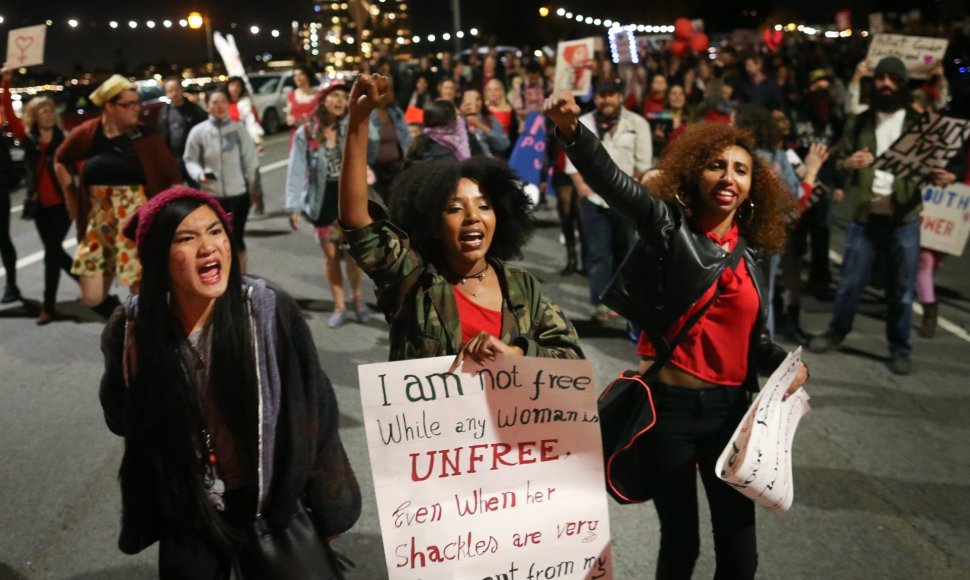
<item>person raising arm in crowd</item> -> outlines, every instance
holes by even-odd
[[[517,256],[534,229],[530,201],[506,163],[483,156],[462,161],[440,160],[416,164],[395,180],[390,199],[390,218],[376,205],[368,205],[366,175],[368,117],[389,90],[387,78],[362,74],[353,85],[350,97],[349,125],[340,181],[339,220],[355,260],[374,281],[380,307],[390,326],[390,360],[463,354],[478,362],[501,355],[582,358],[575,328],[544,293],[537,279],[526,271],[506,265],[506,260]]]
[[[548,98],[544,107],[566,147],[569,158],[590,186],[618,213],[636,225],[640,239],[603,298],[644,329],[637,350],[641,357],[639,371],[647,374],[655,405],[656,423],[639,451],[654,476],[654,502],[662,529],[656,577],[690,579],[699,551],[696,479],[699,470],[711,511],[717,568],[715,578],[753,579],[757,568],[754,503],[716,477],[714,465],[747,409],[746,391],[758,390],[758,375],[768,376],[785,358],[785,351],[770,340],[765,330],[765,287],[758,262],[759,252],[778,253],[785,246],[786,216],[796,207],[792,195],[756,153],[751,135],[726,124],[704,123],[690,128],[670,146],[646,188],[615,164],[595,133],[579,121],[580,109],[569,93]],[[791,394],[808,379],[804,364],[786,394]],[[684,337],[680,329],[693,323]]]

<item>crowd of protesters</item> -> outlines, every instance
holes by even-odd
[[[884,287],[890,371],[910,374],[912,302],[924,306],[919,335],[933,337],[939,315],[932,281],[943,255],[920,247],[920,185],[873,167],[874,161],[928,109],[970,119],[969,84],[941,64],[928,79],[912,79],[902,60],[889,56],[867,66],[864,43],[828,42],[792,38],[778,46],[725,44],[695,53],[662,44],[642,50],[639,63],[615,64],[603,54],[584,55],[576,67],[592,72],[585,95],[554,93],[555,62],[477,46],[462,58],[447,52],[409,62],[387,54],[361,65],[356,81],[322,78],[311,66],[296,66],[285,112],[290,131],[287,182],[279,195],[292,228],[311,223],[324,255],[324,271],[334,302],[329,327],[370,319],[361,274],[374,279],[379,306],[389,325],[391,360],[451,354],[482,361],[500,355],[582,358],[579,333],[533,275],[512,265],[536,226],[531,212],[555,196],[565,250],[564,276],[588,276],[591,323],[603,325],[624,316],[640,357],[640,373],[653,373],[663,422],[651,448],[653,464],[670,476],[654,498],[663,527],[658,576],[690,577],[698,552],[694,473],[700,463],[714,520],[719,575],[750,579],[757,567],[753,504],[714,479],[712,462],[746,408],[745,394],[785,356],[775,336],[822,353],[840,344],[851,329],[862,291],[871,282]],[[246,420],[261,402],[234,403],[222,390],[230,380],[255,384],[259,355],[235,370],[223,362],[254,344],[271,352],[283,338],[292,352],[273,351],[268,362],[308,368],[308,402],[330,418],[305,425],[321,446],[300,472],[294,495],[340,483],[342,517],[324,524],[331,533],[347,530],[359,514],[359,492],[336,433],[330,384],[317,366],[308,332],[288,297],[247,277],[245,225],[251,207],[263,211],[258,161],[264,135],[242,76],[210,88],[201,104],[186,100],[179,78],[166,80],[167,103],[155,128],[142,126],[137,85],[114,74],[90,93],[102,114],[63,135],[50,99],[32,99],[22,125],[10,107],[10,71],[4,67],[3,117],[27,143],[28,204],[45,249],[45,290],[38,325],[57,320],[56,297],[61,270],[79,282],[82,302],[108,320],[103,397],[108,424],[167,468],[139,471],[144,460],[126,452],[121,481],[131,500],[135,483],[158,474],[164,501],[160,567],[212,565],[214,577],[228,577],[225,553],[173,552],[171,546],[198,542],[213,534],[240,549],[224,532],[247,529],[253,516],[244,501],[267,499],[253,466],[265,460]],[[129,382],[148,396],[173,382],[202,393],[201,409],[191,396],[160,405],[182,419],[180,442],[160,444],[157,422],[131,423],[153,412],[122,403]],[[533,200],[507,162],[535,118],[548,119],[548,143]],[[2,303],[21,300],[9,230],[10,183],[0,183],[0,251],[7,274]],[[829,327],[813,337],[800,325],[803,295],[834,303]],[[931,176],[934,186],[969,182],[967,144]],[[841,274],[836,284],[829,257],[835,204],[848,216]],[[618,283],[632,302],[659,301],[652,318],[636,307],[614,309]],[[182,510],[205,524],[202,533],[189,536],[171,518]],[[694,412],[702,398],[715,391],[726,403],[702,417]],[[272,389],[304,388],[283,371],[264,378]],[[80,240],[72,260],[60,246],[74,220]],[[134,296],[124,309],[110,290],[116,277]],[[190,361],[197,372],[173,380],[174,361]],[[318,463],[336,458],[340,473],[315,472]],[[238,455],[216,430],[242,437]],[[125,533],[148,523],[126,511]],[[244,308],[260,310],[233,334]],[[809,379],[804,366],[787,392],[792,393]],[[199,456],[212,464],[201,478],[194,471]],[[645,272],[667,260],[658,278],[646,280]],[[297,421],[284,413],[269,432]],[[263,310],[264,300],[279,300],[280,310]],[[135,357],[137,353],[165,351],[165,358]],[[178,504],[180,492],[204,507]],[[144,537],[123,549],[143,549]],[[968,40],[956,32],[952,46]]]

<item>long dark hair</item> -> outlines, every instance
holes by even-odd
[[[166,205],[155,217],[140,250],[143,273],[134,330],[136,360],[128,389],[126,404],[126,446],[120,474],[127,484],[137,485],[157,501],[158,514],[164,521],[208,533],[217,545],[228,546],[232,536],[205,495],[203,483],[203,467],[208,455],[202,436],[204,414],[195,382],[188,374],[180,349],[186,340],[181,322],[169,305],[168,293],[170,289],[169,258],[171,243],[177,228],[187,216],[206,203],[195,198],[183,198]],[[218,409],[239,446],[248,466],[257,465],[257,387],[250,327],[244,301],[242,281],[235,244],[230,241],[232,261],[226,292],[216,300],[210,323],[211,349],[209,381]]]

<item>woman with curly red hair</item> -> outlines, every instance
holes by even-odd
[[[696,474],[699,469],[710,507],[714,535],[717,569],[715,578],[747,579],[756,576],[757,556],[753,502],[716,477],[714,464],[747,409],[747,392],[758,390],[758,373],[768,375],[783,361],[786,352],[765,333],[765,286],[758,256],[782,251],[795,201],[774,172],[757,156],[751,135],[725,124],[699,124],[671,144],[647,188],[617,168],[594,134],[578,122],[579,109],[570,95],[549,98],[545,107],[569,156],[590,187],[605,198],[613,210],[635,222],[640,239],[603,298],[605,304],[644,328],[638,347],[641,373],[651,387],[657,421],[647,437],[632,441],[647,469],[661,528],[661,545],[656,578],[690,578],[699,552]],[[808,379],[804,365],[787,392],[791,394]]]

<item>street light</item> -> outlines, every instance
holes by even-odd
[[[550,11],[548,7],[543,6],[539,8],[539,15],[544,18],[548,16]]]
[[[186,20],[190,29],[197,30],[204,26],[205,32],[208,58],[207,69],[210,73],[214,70],[213,43],[210,20],[208,17],[203,17],[201,13],[194,11],[186,16]]]

